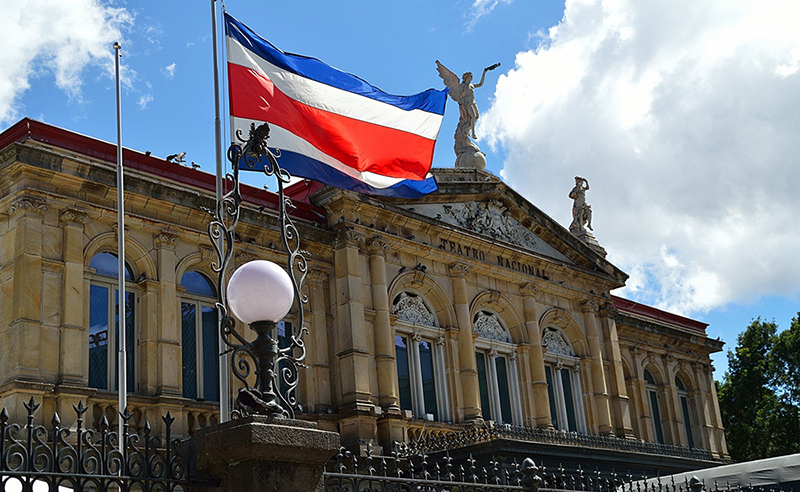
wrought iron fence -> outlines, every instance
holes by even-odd
[[[708,450],[619,438],[612,436],[596,436],[564,431],[512,426],[507,425],[486,425],[479,427],[468,427],[460,431],[432,436],[408,444],[404,453],[410,455],[422,452],[432,453],[455,449],[471,445],[500,439],[517,440],[540,443],[569,445],[604,449],[706,460],[715,460]]]
[[[432,457],[421,451],[419,455],[401,455],[396,450],[389,456],[374,456],[368,451],[366,457],[358,457],[343,448],[324,470],[324,492],[508,492],[512,491],[551,492],[581,491],[586,492],[789,492],[794,489],[772,485],[755,486],[739,484],[706,483],[695,477],[676,484],[674,478],[662,481],[659,477],[636,477],[630,474],[602,475],[599,471],[589,472],[579,468],[577,473],[570,473],[563,468],[551,469],[537,465],[528,457],[520,464],[493,457],[487,466],[481,466],[470,456],[464,463],[456,463],[446,452],[439,457]]]
[[[75,429],[63,428],[58,413],[54,413],[49,426],[33,424],[39,406],[32,398],[23,405],[27,411],[26,424],[10,423],[7,408],[0,410],[0,491],[19,490],[26,492],[45,490],[56,492],[64,488],[74,490],[185,491],[189,485],[185,450],[181,440],[172,436],[172,425],[175,419],[168,413],[162,419],[165,431],[164,436],[153,435],[150,424],[146,422],[139,434],[129,432],[130,413],[122,413],[123,425],[122,446],[117,432],[110,430],[108,420],[104,415],[98,431],[84,428],[84,414],[88,408],[81,402],[73,408],[77,418]]]

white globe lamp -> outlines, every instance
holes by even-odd
[[[284,318],[289,311],[294,300],[294,290],[291,278],[283,268],[272,262],[264,260],[255,260],[244,264],[237,269],[230,278],[227,288],[227,296],[229,305],[234,316],[241,321],[248,324],[264,321],[278,322]]]

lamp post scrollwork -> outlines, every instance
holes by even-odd
[[[298,229],[289,215],[289,210],[294,208],[291,199],[284,195],[284,186],[290,182],[291,175],[279,165],[280,152],[273,153],[267,146],[269,126],[265,123],[257,127],[253,123],[246,141],[238,129],[236,137],[241,143],[233,143],[228,150],[227,156],[232,170],[226,174],[224,182],[229,188],[218,202],[207,231],[216,254],[212,267],[217,274],[218,299],[216,305],[221,317],[221,333],[224,344],[223,350],[231,354],[230,363],[231,372],[242,386],[237,395],[237,405],[231,416],[255,414],[294,418],[295,412],[301,410],[296,394],[299,378],[299,368],[304,366],[306,352],[303,337],[309,331],[304,325],[304,305],[309,300],[301,292],[308,270],[306,256],[308,252],[301,249]],[[266,176],[276,176],[278,192],[278,216],[282,244],[287,256],[285,269],[270,262],[255,260],[243,265],[232,275],[226,289],[225,278],[234,250],[235,229],[241,217],[240,169],[251,170],[263,169]],[[288,336],[288,346],[280,347],[275,331],[278,324],[294,303],[297,310],[297,330]],[[238,330],[234,316],[247,323],[258,335],[251,342]]]

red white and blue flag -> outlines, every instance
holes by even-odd
[[[282,52],[232,17],[225,13],[230,106],[232,133],[239,129],[246,135],[252,122],[270,124],[269,147],[281,151],[280,165],[293,175],[307,178],[341,188],[369,194],[412,198],[434,192],[438,188],[430,171],[435,143],[445,108],[446,91],[431,89],[412,96],[399,96],[385,93],[360,78],[329,66],[314,58]]]

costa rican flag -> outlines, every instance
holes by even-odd
[[[429,172],[436,140],[445,108],[446,91],[430,89],[417,95],[403,96],[388,94],[357,77],[329,66],[314,58],[282,52],[229,15],[225,13],[231,122],[233,134],[238,129],[247,134],[251,123],[269,122],[270,128],[269,147],[281,151],[280,165],[292,174],[341,188],[368,194],[412,198],[431,193],[437,189],[434,178]]]

